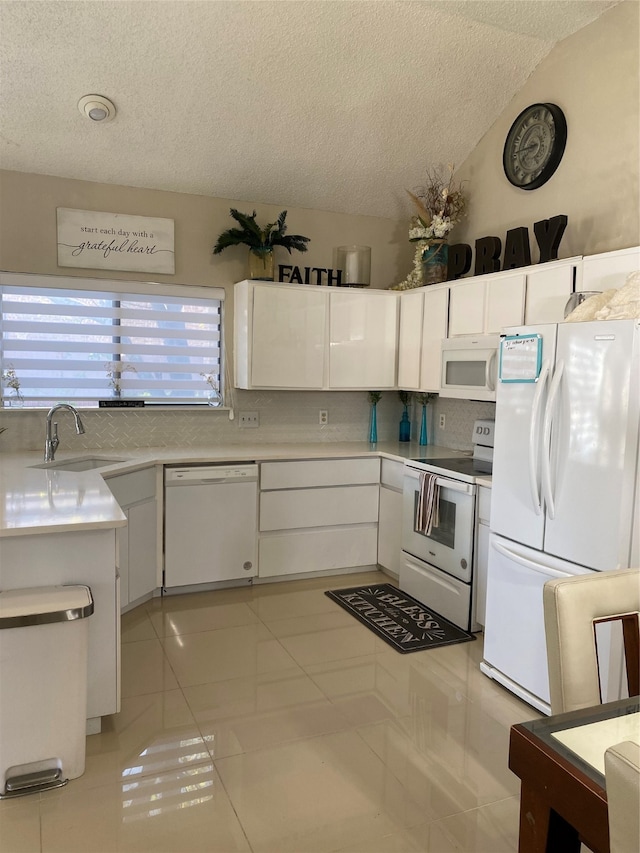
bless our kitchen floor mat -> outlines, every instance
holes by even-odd
[[[462,630],[419,601],[389,584],[361,586],[324,592],[328,596],[401,654],[474,640],[475,636]]]

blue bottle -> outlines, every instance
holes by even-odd
[[[408,413],[407,407],[405,405],[399,425],[399,442],[410,442],[411,424],[409,418]]]

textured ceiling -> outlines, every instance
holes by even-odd
[[[124,0],[14,2],[0,1],[0,166],[6,169],[273,204],[400,218],[406,209],[404,189],[419,186],[429,166],[462,162],[555,44],[598,17],[618,0],[396,0],[230,0],[131,2]],[[118,112],[114,121],[98,126],[80,115],[76,105],[83,94],[103,93],[115,102]]]

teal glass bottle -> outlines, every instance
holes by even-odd
[[[399,442],[410,442],[411,424],[409,418],[408,413],[407,407],[405,405],[399,425]]]
[[[373,403],[371,406],[370,424],[369,435],[369,442],[373,444],[373,443],[377,443],[377,417],[376,408],[377,404]]]
[[[428,445],[428,439],[427,416],[427,408],[425,404],[422,407],[421,423],[419,441],[419,445],[424,446]]]

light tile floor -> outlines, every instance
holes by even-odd
[[[64,788],[0,803],[0,853],[80,853],[128,851],[234,853],[241,850],[256,853],[428,853],[505,853],[517,850],[519,782],[507,768],[509,726],[539,715],[479,672],[483,640],[400,656],[323,594],[323,590],[389,580],[377,572],[154,599],[122,617],[122,710],[103,722],[103,733],[87,738],[86,772]]]

